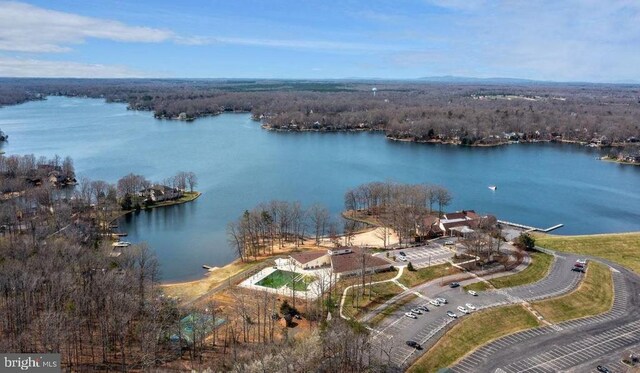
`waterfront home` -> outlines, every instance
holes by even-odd
[[[442,236],[460,236],[465,237],[474,231],[482,221],[493,217],[487,216],[482,216],[478,214],[473,210],[464,210],[445,214],[440,218],[432,216],[428,216],[423,219],[422,225],[416,226],[416,240],[420,240]]]
[[[182,190],[164,185],[153,185],[152,187],[146,188],[139,192],[139,196],[144,198],[146,201],[159,202],[181,198],[185,194]]]
[[[320,251],[296,253],[290,254],[289,259],[295,266],[306,270],[327,267],[331,267],[331,273],[337,278],[360,275],[364,269],[365,273],[374,273],[386,271],[392,269],[392,263],[384,258],[376,257],[364,251],[364,249],[357,247],[338,247],[340,248],[330,249],[325,252]]]

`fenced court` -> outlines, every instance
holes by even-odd
[[[290,288],[294,288],[298,291],[307,291],[308,285],[314,281],[313,277],[302,274],[278,269],[274,271],[259,281],[254,284],[257,285],[277,289],[278,289],[286,285]]]

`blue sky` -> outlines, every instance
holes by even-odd
[[[0,1],[0,76],[150,77],[203,78],[308,78],[315,79],[361,77],[400,79],[447,75],[475,77],[508,77],[560,81],[622,82],[640,80],[640,0],[497,1],[471,0],[372,1],[189,0],[175,1],[153,0],[120,1],[92,0]]]

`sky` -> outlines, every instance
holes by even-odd
[[[0,77],[108,77],[329,79],[356,78],[409,79],[446,75],[483,78],[502,77],[552,81],[635,82],[640,81],[640,0],[494,0],[370,0],[366,1],[234,0],[135,0],[76,0],[0,1]]]

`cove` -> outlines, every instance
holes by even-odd
[[[235,258],[227,243],[226,225],[245,210],[272,199],[299,200],[305,207],[317,202],[325,204],[337,217],[342,208],[344,191],[362,183],[378,180],[439,184],[450,190],[454,198],[449,210],[469,209],[497,215],[501,219],[544,228],[560,223],[565,225],[557,234],[588,234],[640,230],[640,168],[596,160],[600,150],[565,144],[523,144],[489,148],[470,148],[442,145],[430,145],[388,141],[381,133],[294,133],[265,131],[247,114],[226,114],[185,122],[154,119],[151,112],[128,111],[125,104],[113,104],[95,99],[50,97],[44,101],[36,101],[0,109],[0,128],[10,136],[9,143],[0,143],[0,150],[7,154],[68,155],[74,159],[78,176],[115,182],[129,172],[141,174],[150,180],[161,181],[179,171],[192,171],[198,174],[201,197],[192,203],[136,213],[121,219],[120,228],[129,233],[127,241],[148,243],[158,255],[164,281],[190,280],[202,276],[201,265],[223,266]],[[498,185],[496,192],[488,189],[488,185]]]

